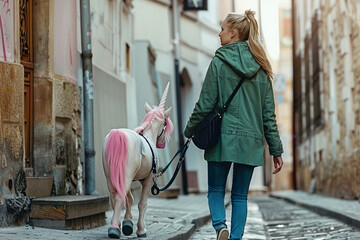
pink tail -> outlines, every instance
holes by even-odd
[[[106,148],[106,154],[108,163],[110,170],[110,178],[112,184],[123,201],[125,202],[125,193],[126,181],[125,177],[126,163],[128,152],[128,141],[125,133],[120,130],[114,129],[110,133],[107,141]]]

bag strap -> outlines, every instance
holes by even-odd
[[[221,109],[220,108],[219,114],[221,115],[225,114],[224,113],[227,109],[227,108],[233,99],[238,90],[241,86],[245,79],[242,77],[234,90],[231,95]]]

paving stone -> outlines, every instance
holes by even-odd
[[[360,230],[331,217],[319,215],[314,212],[280,199],[276,199],[265,195],[259,196],[250,196],[248,204],[248,217],[243,240],[283,239],[299,240],[300,239],[315,239],[322,240],[333,239],[356,240],[360,239]],[[150,198],[148,202],[148,209],[145,216],[147,232],[148,237],[144,239],[173,240],[182,240],[186,239],[197,240],[216,240],[216,235],[210,223],[205,221],[209,218],[209,213],[206,194],[180,196],[176,199]],[[27,226],[0,228],[0,240],[15,240],[32,239],[40,240],[65,239],[69,240],[102,239],[108,239],[107,232],[113,212],[109,210],[106,214],[106,226],[83,230],[55,230],[51,229]],[[134,220],[134,233],[129,237],[121,236],[121,239],[126,239],[130,240],[137,239],[136,234],[137,206],[132,207]],[[230,220],[231,204],[227,209],[228,220]],[[336,206],[339,215],[342,213],[341,206]],[[352,210],[356,212],[356,203],[352,203]],[[317,196],[316,203],[321,202],[321,196]],[[305,195],[301,201],[307,201]],[[229,195],[227,195],[227,202],[229,202]],[[313,195],[308,198],[313,200]],[[231,222],[227,221],[230,228]],[[200,226],[197,230],[194,226]],[[343,211],[348,214],[349,210]],[[330,200],[326,199],[328,205]],[[202,226],[203,222],[207,223]],[[347,207],[346,203],[343,207]]]
[[[245,228],[244,240],[271,239],[271,240],[280,239],[303,240],[315,239],[319,240],[336,239],[360,239],[360,229],[357,229],[335,219],[325,216],[319,215],[311,211],[287,202],[283,200],[275,199],[264,195],[262,196],[250,196],[248,203],[248,216]],[[196,230],[190,239],[195,240],[216,239],[216,235],[210,223]],[[228,206],[226,212],[228,221],[230,220],[231,212],[231,206]],[[226,223],[231,227],[231,222]]]

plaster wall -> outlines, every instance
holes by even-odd
[[[109,195],[102,165],[102,149],[105,136],[109,133],[111,129],[122,128],[127,128],[126,107],[126,85],[113,76],[109,75],[96,65],[93,65],[93,69],[94,79],[102,84],[94,84],[94,142],[96,155],[95,156],[95,188],[101,195]]]
[[[171,15],[171,8],[167,7],[167,6],[156,1],[138,0],[134,2],[134,12],[135,16],[134,23],[134,38],[137,40],[148,40],[153,47],[159,51],[168,52],[172,50],[171,41],[172,35],[171,28],[172,30],[171,24],[172,20]],[[157,13],[150,16],[149,13]]]

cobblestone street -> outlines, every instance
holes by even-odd
[[[347,225],[335,219],[319,215],[313,212],[285,201],[265,196],[250,196],[248,206],[248,217],[245,232],[244,239],[252,240],[257,239],[292,239],[296,240],[309,239],[360,239],[360,230]],[[212,240],[217,238],[210,222],[198,230],[192,235],[191,240]],[[231,204],[227,208],[228,222],[230,219]],[[232,226],[229,221],[227,225]]]

